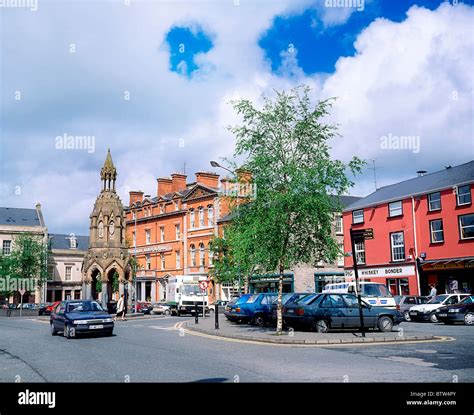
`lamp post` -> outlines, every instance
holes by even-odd
[[[137,213],[138,209],[137,208],[135,212],[134,233],[134,255],[135,259],[134,270],[134,300],[135,298],[134,307],[135,313],[137,313],[137,268],[138,264],[137,255]]]
[[[237,175],[235,171],[233,171],[226,167],[213,160],[211,162],[210,160],[210,165],[215,168],[221,168],[229,172],[236,177],[237,177]],[[238,271],[239,277],[238,281],[239,285],[239,296],[241,292],[241,281],[240,262],[238,265]],[[237,205],[239,204],[239,190],[238,188],[236,195]],[[236,214],[240,215],[240,211],[238,209]]]

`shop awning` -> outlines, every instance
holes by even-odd
[[[432,260],[426,260],[421,263],[423,270],[432,270],[455,269],[460,269],[458,270],[469,268],[474,268],[474,257],[463,257],[461,258],[455,258]]]

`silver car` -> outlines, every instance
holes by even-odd
[[[165,303],[154,303],[152,307],[153,307],[151,313],[154,314],[171,315],[171,306]]]
[[[411,321],[409,311],[410,307],[417,305],[424,304],[428,302],[430,298],[425,296],[395,296],[395,301],[397,305],[397,308],[403,316],[406,321]]]

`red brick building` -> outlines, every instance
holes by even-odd
[[[137,287],[138,299],[156,301],[165,299],[167,281],[170,276],[185,275],[208,276],[209,270],[213,266],[211,241],[218,232],[219,225],[225,222],[229,211],[229,198],[222,196],[221,190],[232,188],[232,181],[226,178],[220,179],[218,174],[207,172],[196,172],[194,182],[187,182],[187,176],[179,173],[157,179],[157,196],[144,195],[142,191],[131,191],[129,205],[125,210],[127,222],[127,234],[131,255],[137,258],[139,269],[137,276]],[[210,299],[225,298],[232,293],[229,287],[218,287],[212,282],[209,288]],[[245,173],[241,172],[238,176],[239,182]]]
[[[436,284],[439,293],[450,292],[457,290],[471,293],[474,285],[474,207],[472,202],[474,182],[474,160],[467,163],[429,174],[421,171],[418,177],[381,188],[347,207],[343,213],[344,234],[349,235],[350,229],[374,228],[374,238],[357,244],[354,255],[345,257],[346,277],[353,277],[353,256],[357,257],[361,277],[386,284],[393,294],[428,294],[430,284]],[[344,243],[344,252],[351,252],[350,238],[346,237]]]

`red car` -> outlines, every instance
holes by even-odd
[[[56,301],[46,307],[43,313],[45,315],[51,315],[51,314],[61,302],[62,301]]]
[[[150,314],[152,309],[153,309],[152,304],[148,302],[137,302],[137,312],[140,313],[146,314]]]

